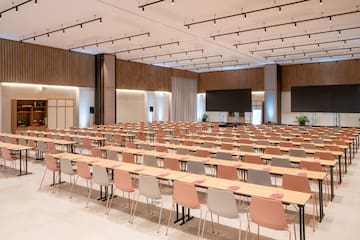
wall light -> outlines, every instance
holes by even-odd
[[[71,86],[53,85],[36,84],[18,83],[6,82],[1,83],[2,86],[19,87],[37,87],[41,89],[51,88],[64,89],[70,89],[75,90],[79,88],[80,87]]]
[[[145,90],[141,90],[129,89],[116,89],[117,92],[128,93],[145,93]]]

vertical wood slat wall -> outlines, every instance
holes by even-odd
[[[60,85],[84,87],[94,87],[95,81],[95,57],[91,55],[73,52],[65,50],[42,46],[18,42],[4,39],[0,39],[0,82],[29,83],[55,85]]]

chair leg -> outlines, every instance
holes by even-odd
[[[114,188],[112,196],[111,196],[109,204],[107,209],[108,209],[106,214],[109,215],[110,210],[112,203],[115,193],[115,192],[117,188]]]
[[[92,180],[90,180],[90,190],[89,190],[86,204],[86,208],[88,208],[88,205],[89,201],[92,191]]]
[[[200,207],[200,213],[199,217],[198,230],[197,235],[199,239],[200,236],[200,230],[202,218],[202,211]]]
[[[133,224],[135,216],[136,211],[140,196],[140,194],[139,194],[135,203],[135,205],[133,211],[132,218],[130,222]]]
[[[201,239],[203,239],[204,235],[205,226],[207,218],[208,210],[207,210],[204,217],[204,221],[202,230]]]
[[[159,219],[157,233],[159,233],[161,220],[163,208],[163,200],[161,200],[161,204],[160,209]]]
[[[239,217],[239,235],[238,239],[241,240],[241,217]]]
[[[167,223],[166,235],[168,235],[168,231],[170,224],[172,213],[172,211],[175,211],[175,203],[173,199],[172,208],[169,213],[168,224]]]
[[[44,173],[40,184],[39,186],[39,190],[41,190],[42,185],[45,178],[47,172],[47,168],[45,167]]]

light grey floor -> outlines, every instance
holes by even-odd
[[[71,200],[69,196],[69,184],[62,184],[56,193],[52,193],[49,185],[52,181],[50,173],[46,179],[43,189],[39,192],[38,188],[44,168],[42,162],[31,160],[29,164],[29,169],[34,174],[18,177],[13,173],[6,172],[2,165],[0,169],[0,239],[62,239],[97,239],[196,239],[196,233],[198,220],[197,218],[182,226],[172,225],[169,231],[169,235],[165,237],[166,224],[169,211],[164,211],[160,233],[156,233],[156,223],[158,216],[158,209],[154,208],[154,215],[148,212],[145,204],[140,204],[134,224],[128,224],[128,210],[124,205],[122,198],[116,198],[109,216],[104,215],[104,203],[96,200],[99,192],[94,192],[88,208],[85,208],[86,192],[85,187],[78,187]],[[358,154],[349,168],[348,174],[344,177],[342,185],[335,189],[336,196],[333,202],[329,203],[325,210],[326,215],[323,222],[317,225],[316,231],[312,232],[311,226],[307,220],[306,238],[311,240],[330,239],[359,239],[357,231],[360,226],[360,172],[360,158]],[[237,239],[237,231],[238,221],[220,219],[221,224],[218,235],[211,235],[210,224],[207,224],[205,237],[209,239]],[[287,233],[261,229],[261,239],[287,239]],[[165,200],[165,208],[170,209],[171,201],[171,191],[164,186]],[[242,229],[245,230],[247,223],[245,214],[242,218]],[[306,209],[307,213],[311,214],[311,204]],[[195,216],[199,216],[199,211],[192,211]],[[251,225],[252,231],[256,231],[255,225]],[[295,209],[289,207],[290,212]],[[251,239],[257,239],[254,235]]]

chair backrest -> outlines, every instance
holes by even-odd
[[[170,139],[170,143],[173,144],[179,145],[180,143],[178,139]]]
[[[230,166],[218,165],[217,168],[217,177],[220,178],[232,180],[238,180],[237,168]]]
[[[230,218],[235,218],[239,217],[239,214],[235,198],[233,193],[229,191],[221,190],[210,188],[209,188],[207,192],[208,193],[207,206],[210,212],[215,214],[219,216]]]
[[[214,143],[210,142],[203,142],[202,145],[202,147],[207,148],[213,148],[214,147]]]
[[[267,186],[272,186],[270,173],[265,171],[260,170],[248,169],[248,171],[247,182],[250,183]]]
[[[254,148],[252,147],[254,146],[244,145],[240,145],[239,150],[245,152],[255,152]]]
[[[281,201],[276,199],[262,198],[253,196],[250,203],[249,212],[250,219],[257,224],[264,227],[271,228],[277,230],[282,230],[287,229],[287,220],[284,208]]]
[[[158,181],[157,180],[154,176],[148,176],[140,174],[139,177],[139,193],[149,198],[156,199],[162,198],[161,197],[160,190]]]
[[[279,146],[282,147],[288,147],[293,148],[294,146],[295,145],[291,142],[287,142],[283,141],[279,143]]]
[[[8,148],[4,147],[1,148],[2,158],[5,160],[12,160],[10,150]]]
[[[283,167],[288,168],[293,168],[293,166],[290,162],[289,159],[283,158],[276,158],[274,156],[271,160],[271,166]]]
[[[74,173],[71,162],[69,159],[62,158],[61,160],[60,158],[60,169],[62,173],[69,175],[73,175]]]
[[[306,149],[316,149],[316,146],[314,144],[310,143],[302,143],[301,146]]]
[[[190,209],[199,208],[200,204],[197,192],[194,184],[192,183],[188,183],[176,181],[174,181],[173,188],[173,198],[174,202],[186,208],[192,208]]]
[[[102,158],[102,150],[100,148],[96,147],[92,147],[91,150],[92,157],[93,156],[98,158]]]
[[[135,161],[134,154],[126,152],[122,152],[122,161],[124,162],[131,163],[135,163]]]
[[[92,177],[88,163],[81,161],[77,161],[76,164],[77,168],[77,172],[78,176],[82,177],[80,178],[88,179],[92,179]]]
[[[178,171],[180,171],[180,165],[179,160],[171,158],[164,158],[164,168],[173,170]]]
[[[177,148],[176,150],[176,154],[178,154],[189,155],[190,153],[191,152],[187,149],[183,148]]]
[[[309,193],[312,193],[310,185],[310,183],[307,177],[305,176],[292,175],[284,174],[282,180],[282,188],[294,191]]]
[[[137,146],[135,143],[131,142],[126,142],[125,145],[125,147],[130,148],[132,148],[136,149],[137,147]]]
[[[185,140],[183,143],[183,145],[188,146],[193,146],[194,144],[194,142],[190,140]]]
[[[314,158],[316,158],[324,160],[333,160],[336,158],[329,152],[315,152],[314,154]]]
[[[300,162],[299,167],[302,169],[304,169],[312,171],[319,171],[319,172],[323,171],[321,164],[318,162],[301,161]]]
[[[232,135],[231,134],[227,134],[229,137],[227,137],[222,138],[223,143],[224,142],[231,143],[234,141],[232,138],[228,138],[231,137]]]
[[[118,153],[115,151],[108,150],[106,153],[106,155],[107,159],[111,160],[115,160],[117,161],[119,160]]]
[[[306,152],[302,149],[289,149],[289,156],[298,157],[303,157],[303,158],[307,157]]]
[[[244,158],[244,162],[248,163],[257,164],[262,164],[262,165],[265,163],[261,160],[260,156],[256,155],[245,155]]]
[[[47,144],[45,142],[39,141],[37,144],[38,150],[41,152],[47,152]]]
[[[93,168],[93,182],[99,185],[106,186],[110,185],[110,183],[108,175],[106,168],[102,166],[94,165]]]
[[[187,172],[188,172],[196,174],[205,175],[205,167],[203,163],[202,162],[188,161],[187,164]]]
[[[146,150],[150,150],[148,151],[152,150],[152,147],[150,145],[146,144],[139,144],[140,149]]]
[[[154,167],[158,167],[157,160],[155,156],[149,155],[144,155],[143,161],[143,165],[148,166]]]
[[[263,145],[267,146],[270,145],[269,141],[267,140],[259,140],[255,143],[258,145]]]
[[[222,143],[220,147],[221,149],[226,150],[233,150],[234,147],[233,144],[227,143]]]
[[[210,152],[208,150],[198,149],[197,149],[195,153],[196,156],[201,157],[210,157]]]
[[[233,160],[232,155],[231,153],[225,152],[216,152],[216,157],[217,159],[228,160]]]
[[[280,148],[272,147],[266,147],[264,152],[265,154],[278,155],[282,155],[281,152]]]
[[[163,146],[157,146],[155,147],[156,151],[161,152],[168,152],[168,151],[167,147]]]
[[[20,138],[19,137],[18,143],[21,145],[26,146],[27,144],[27,143],[26,139]]]
[[[119,169],[115,169],[114,172],[114,183],[116,187],[117,188],[124,192],[130,192],[134,191],[134,186],[133,186],[131,177],[129,173],[129,172]]]
[[[58,171],[59,169],[59,167],[58,167],[56,159],[52,156],[50,155],[45,155],[45,159],[44,159],[47,170],[48,169],[52,171]]]
[[[85,148],[90,150],[92,147],[91,140],[89,138],[85,137],[83,138],[82,139],[82,146]]]
[[[313,138],[312,141],[313,143],[324,144],[324,140],[320,138]]]
[[[252,144],[251,140],[250,139],[246,139],[240,138],[239,141],[239,143],[248,144]]]

